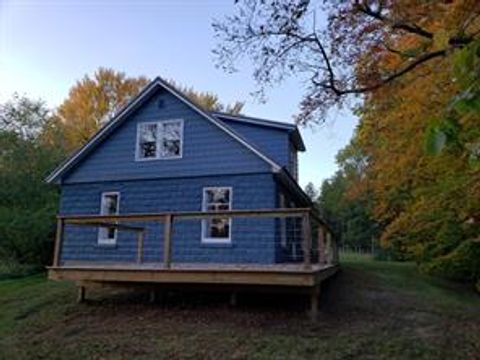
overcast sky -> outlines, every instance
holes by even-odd
[[[250,95],[255,89],[250,64],[243,64],[238,73],[228,74],[215,67],[211,51],[216,46],[211,25],[213,19],[233,12],[233,0],[189,1],[151,1],[29,0],[0,0],[0,102],[6,101],[14,92],[45,100],[50,107],[58,106],[67,95],[70,87],[85,74],[91,74],[100,66],[113,68],[132,76],[143,75],[151,78],[159,76],[205,91],[216,93],[224,103],[241,100],[246,102],[243,112],[248,115],[289,122],[297,111],[304,85],[300,80],[291,79],[269,92],[266,103],[260,103]],[[323,126],[301,129],[308,151],[300,155],[300,182],[302,187],[310,181],[318,186],[326,178],[332,175],[336,168],[334,157],[337,151],[348,143],[357,120],[349,113],[333,113]]]

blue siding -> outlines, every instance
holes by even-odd
[[[265,172],[270,171],[270,166],[250,150],[237,141],[172,95],[164,91],[159,90],[103,142],[63,179],[63,183],[70,183],[140,179],[153,178],[172,178],[196,176]],[[184,118],[184,134],[183,155],[182,159],[169,160],[135,161],[136,132],[138,122],[166,120]],[[161,99],[163,106],[158,106]],[[284,145],[286,152],[289,146]]]
[[[277,129],[248,123],[244,123],[219,117],[221,120],[240,134],[266,155],[282,166],[289,167],[289,151],[290,147],[289,132],[288,130]]]
[[[101,193],[107,191],[117,191],[121,192],[120,213],[126,213],[201,210],[203,187],[214,186],[233,186],[232,207],[236,209],[274,208],[276,204],[276,187],[272,174],[251,174],[226,176],[106,182],[62,185],[61,214],[99,214]],[[275,263],[275,219],[255,219],[245,218],[232,220],[232,245],[211,245],[201,244],[201,222],[197,220],[186,220],[175,223],[173,239],[173,262],[263,263]],[[134,233],[120,231],[117,241],[117,246],[113,248],[99,247],[97,243],[97,232],[96,228],[76,227],[70,225],[66,228],[62,256],[63,261],[85,260],[108,261],[135,261],[136,242]],[[163,225],[148,223],[145,241],[145,262],[161,262],[163,258]]]

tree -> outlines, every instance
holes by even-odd
[[[109,120],[133,97],[148,83],[148,79],[144,77],[136,77],[138,78],[127,77],[124,73],[115,71],[111,69],[100,68],[94,73],[93,78],[86,75],[70,89],[68,98],[60,105],[57,111],[57,126],[62,128],[66,148],[69,152],[77,148],[87,142],[94,133]]]
[[[318,206],[323,214],[328,223],[332,226],[339,239],[340,243],[344,246],[352,248],[370,249],[372,245],[372,239],[377,239],[380,229],[379,225],[371,216],[370,208],[372,204],[368,195],[363,193],[360,196],[357,188],[359,179],[364,178],[365,164],[365,158],[357,144],[351,143],[337,154],[337,163],[340,169],[330,178],[325,180],[322,184],[320,194],[318,200]]]
[[[24,97],[14,96],[12,100],[0,106],[0,222],[0,259],[7,258],[22,263],[35,264],[39,266],[47,264],[51,255],[55,226],[55,215],[57,210],[58,194],[57,190],[44,182],[44,178],[61,158],[63,154],[60,148],[46,146],[43,140],[43,129],[49,121],[51,111],[40,101],[35,101]]]
[[[215,94],[209,92],[205,92],[197,91],[191,87],[183,86],[177,83],[173,80],[168,80],[168,83],[186,96],[192,101],[208,111],[212,111],[223,112],[231,114],[239,114],[242,110],[244,103],[240,101],[236,101],[231,104],[224,104],[220,102],[219,97]]]
[[[62,137],[57,135],[59,130],[63,135],[63,146],[68,153],[85,143],[131,99],[150,81],[145,77],[128,77],[122,72],[117,72],[111,69],[99,68],[92,77],[86,75],[71,88],[67,99],[61,104],[51,125],[49,136],[59,142]],[[192,100],[207,110],[216,111],[223,111],[231,113],[240,113],[244,103],[238,101],[230,105],[223,105],[219,100],[218,96],[207,92],[198,92],[191,88],[182,86],[170,80],[169,83]]]
[[[382,245],[399,255],[416,261],[422,270],[461,281],[473,281],[480,278],[480,245],[477,240],[480,235],[480,170],[472,164],[471,145],[480,142],[480,111],[476,110],[474,83],[468,82],[468,97],[464,96],[465,84],[453,70],[458,66],[458,56],[475,44],[471,43],[444,62],[426,64],[421,78],[412,72],[396,82],[369,96],[358,110],[361,122],[354,140],[365,155],[367,160],[363,177],[357,179],[353,187],[357,189],[357,195],[364,196],[368,195],[372,200],[371,216],[383,225],[384,230],[380,237]],[[445,147],[435,155],[425,152],[425,141],[429,142],[429,134],[434,125],[444,133]],[[468,78],[478,78],[478,72],[470,70]],[[469,104],[457,105],[466,99]],[[466,111],[458,113],[458,106]]]
[[[228,70],[235,70],[235,64],[247,57],[253,62],[254,70],[253,74],[262,92],[267,87],[272,86],[288,76],[302,77],[308,81],[309,85],[301,103],[297,121],[303,124],[312,121],[322,121],[326,111],[333,106],[351,105],[352,96],[374,93],[410,73],[410,82],[421,76],[425,64],[437,64],[446,60],[458,50],[470,44],[480,37],[480,4],[477,0],[439,1],[420,2],[411,0],[392,1],[372,0],[326,1],[290,0],[278,1],[244,0],[236,2],[236,13],[221,21],[214,22],[213,27],[219,42],[214,52],[219,65]]]
[[[306,185],[305,190],[305,192],[308,196],[313,202],[317,201],[319,194],[315,186],[312,182],[310,182]]]

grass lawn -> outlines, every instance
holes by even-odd
[[[418,275],[412,264],[379,262],[360,256],[343,258],[342,271],[323,289],[321,313],[317,323],[310,323],[303,312],[305,304],[300,297],[264,296],[244,296],[239,298],[239,305],[233,309],[228,307],[225,296],[208,294],[172,295],[162,304],[148,304],[146,294],[98,290],[88,296],[92,299],[83,304],[75,304],[75,287],[69,283],[47,281],[43,275],[0,281],[0,359],[378,359],[480,359],[480,297],[470,290],[460,286]]]

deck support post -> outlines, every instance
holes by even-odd
[[[305,213],[302,217],[302,226],[303,244],[304,262],[304,266],[307,270],[311,268],[311,252],[312,246],[311,227],[310,222],[309,213]]]
[[[236,307],[237,305],[238,298],[237,297],[237,292],[234,291],[230,293],[230,306],[232,307]]]
[[[140,231],[139,231],[137,235],[137,263],[140,264],[142,263],[143,259],[143,253],[144,235],[144,230]]]
[[[149,293],[149,302],[151,303],[155,303],[157,300],[157,294],[155,289],[151,289]]]
[[[165,216],[164,227],[164,265],[167,269],[171,267],[171,243],[172,239],[173,221],[173,215],[169,214]]]
[[[318,316],[319,298],[320,292],[320,288],[318,284],[311,289],[310,294],[310,307],[308,313],[308,315],[311,321],[316,321]]]
[[[77,287],[77,303],[83,303],[85,301],[86,293],[86,287],[83,285],[81,285]]]

